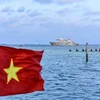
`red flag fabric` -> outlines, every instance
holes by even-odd
[[[44,86],[44,81],[40,74],[41,70],[42,70],[42,66],[40,64],[41,58],[42,60],[43,51],[36,51],[32,50],[24,49],[19,48],[19,49],[11,47],[4,46],[0,46],[0,96],[12,95],[17,94],[21,94],[28,93],[36,91],[40,91],[44,90],[43,84]]]

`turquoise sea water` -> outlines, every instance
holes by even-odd
[[[89,46],[89,50],[92,49],[93,51],[88,53],[88,60],[89,60],[86,64],[86,53],[81,50],[86,48],[84,47],[86,46],[76,46],[74,47],[70,46],[66,47],[58,46],[40,45],[35,45],[31,46],[28,45],[20,47],[18,46],[12,46],[14,47],[21,48],[25,48],[35,50],[44,50],[43,59],[42,57],[41,64],[43,68],[41,72],[41,76],[42,76],[45,82],[44,85],[44,91],[37,91],[32,93],[16,95],[0,97],[0,100],[100,100],[100,51],[96,51],[94,50],[97,49],[99,50],[100,46]],[[80,52],[76,52],[76,49],[80,50],[78,51]],[[72,50],[71,52],[68,50]]]

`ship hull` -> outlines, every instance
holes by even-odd
[[[50,42],[51,45],[56,46],[76,46],[79,45],[73,42],[69,43],[63,42]]]

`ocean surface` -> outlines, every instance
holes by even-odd
[[[100,100],[100,51],[95,51],[95,49],[99,50],[100,49],[100,45],[94,45],[88,46],[88,51],[89,49],[88,56],[88,62],[86,62],[86,52],[81,50],[84,49],[84,51],[86,47],[85,45],[79,46],[59,46],[41,45],[25,45],[21,47],[18,46],[20,45],[14,45],[11,47],[22,48],[23,48],[35,50],[44,50],[44,53],[41,62],[42,68],[41,75],[45,82],[44,85],[44,91],[38,91],[26,94],[15,95],[9,96],[4,96],[0,97],[0,100]],[[76,49],[78,49],[78,52],[76,52]],[[94,51],[89,51],[92,49]],[[70,50],[72,51],[69,51]]]

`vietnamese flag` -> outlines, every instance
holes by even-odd
[[[43,84],[44,86],[44,81],[41,76],[40,73],[42,69],[42,66],[40,64],[41,58],[42,60],[43,51],[37,51],[25,49],[20,49],[19,47],[19,49],[11,47],[4,46],[0,46],[0,96],[12,95],[17,94],[21,94],[28,93],[36,91],[43,91],[44,89]]]

